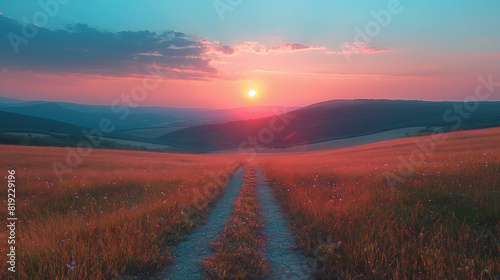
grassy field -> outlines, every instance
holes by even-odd
[[[423,149],[422,143],[431,143],[432,136],[408,138],[345,149],[297,154],[262,154],[254,164],[260,163],[290,221],[300,246],[310,259],[318,276],[323,279],[492,279],[500,277],[500,129],[492,129],[449,133],[447,139]],[[48,148],[2,145],[0,149],[0,168],[7,179],[8,170],[16,169],[16,215],[19,219],[16,230],[17,279],[112,279],[122,275],[134,275],[157,271],[171,263],[173,246],[202,221],[206,212],[217,199],[221,189],[215,185],[225,186],[230,177],[246,157],[233,154],[203,155],[170,154],[147,152],[96,150],[71,172],[63,175],[64,181],[60,182],[52,168],[53,161],[65,161],[67,150],[63,148]],[[260,276],[266,268],[261,258],[258,234],[261,221],[255,201],[255,182],[247,178],[222,238],[215,243],[216,253],[205,264],[210,273],[230,273],[238,271],[247,275]],[[7,255],[7,236],[3,235],[0,241],[0,254]],[[7,219],[7,191],[5,186],[4,205],[0,211],[1,219]],[[7,263],[0,263],[0,278],[6,278]],[[395,173],[401,180],[388,179],[395,185],[389,185],[385,174]],[[253,267],[241,266],[241,259],[255,261]],[[413,162],[412,168],[401,168],[401,162]],[[421,151],[417,162],[414,151]]]
[[[200,195],[207,193],[216,193],[215,181],[223,186],[240,163],[229,165],[235,156],[203,156],[104,150],[96,150],[83,161],[73,172],[64,174],[64,183],[58,180],[52,168],[52,161],[65,161],[67,151],[63,148],[48,148],[2,145],[0,149],[0,169],[6,178],[10,169],[16,169],[16,215],[19,219],[16,238],[17,254],[17,279],[110,279],[118,275],[128,275],[156,269],[158,265],[165,265],[171,261],[171,246],[198,223],[204,212],[218,195]],[[7,252],[7,237],[0,240],[0,254],[5,256]],[[7,266],[3,261],[0,265],[0,278],[5,279]],[[6,220],[7,204],[0,211],[2,220]],[[200,209],[200,211],[186,211],[186,209]],[[2,185],[7,186],[7,180],[2,180]],[[8,197],[6,188],[4,198]]]
[[[430,140],[430,136],[403,139],[346,149],[286,156],[278,155],[262,161],[267,178],[274,184],[276,195],[291,218],[291,223],[302,247],[312,259],[317,273],[323,279],[447,279],[498,279],[500,275],[500,129],[483,130],[450,133],[446,141],[442,141],[417,160],[412,172],[403,169],[402,179],[391,188],[383,174],[389,172],[397,174],[402,157],[410,162],[410,154],[419,148],[415,141],[423,142]]]

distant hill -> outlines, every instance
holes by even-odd
[[[0,111],[0,144],[43,146],[74,147],[83,142],[89,140],[83,132],[86,128],[62,122],[41,118]],[[122,135],[118,133],[105,134],[104,137],[95,148],[133,150],[160,151],[167,151],[167,146],[151,145],[151,141],[132,136]]]
[[[1,97],[0,100],[0,111],[8,112],[54,120],[85,127],[94,128],[98,128],[100,121],[104,118],[112,119],[117,131],[133,131],[126,134],[141,137],[141,129],[178,127],[207,124],[264,117],[273,115],[272,107],[261,106],[216,110],[191,108],[153,107],[155,106],[128,108],[129,114],[126,118],[122,119],[124,108],[120,108],[119,111],[113,111],[111,106],[99,105],[90,105],[61,102],[37,101],[25,101]],[[288,110],[293,109],[297,108],[288,108]]]
[[[41,118],[28,116],[19,114],[0,111],[0,131],[7,132],[19,132],[42,133],[55,133],[75,135],[82,135],[82,130],[85,128],[62,122]]]
[[[293,117],[283,130],[272,134],[273,139],[268,143],[257,142],[260,145],[273,148],[279,148],[316,143],[326,141],[366,135],[400,128],[433,126],[442,127],[449,130],[455,122],[447,122],[443,119],[443,115],[447,110],[452,109],[455,102],[437,102],[394,100],[334,100],[311,105],[291,112]],[[249,137],[257,138],[261,132],[261,139],[267,137],[266,133],[270,131],[272,116],[259,119],[189,127],[166,134],[158,138],[162,143],[189,151],[205,152],[237,148],[245,142],[249,142]],[[481,102],[478,109],[462,121],[461,128],[468,129],[500,126],[500,102]],[[282,122],[277,121],[275,126],[280,126]]]
[[[84,128],[96,128],[104,117],[112,120],[117,130],[104,136],[110,139],[117,139],[168,146],[170,150],[196,153],[245,148],[257,145],[273,149],[280,149],[379,133],[408,127],[442,127],[449,131],[456,120],[445,120],[442,115],[448,110],[453,110],[455,102],[436,102],[397,100],[332,100],[293,110],[289,114],[273,116],[277,109],[282,112],[288,108],[260,107],[247,107],[221,110],[193,109],[158,107],[139,107],[131,109],[130,116],[122,120],[118,120],[120,115],[112,112],[108,106],[96,105],[86,105],[58,102],[34,101],[19,101],[14,99],[0,98],[0,132],[58,133],[68,135],[81,135]],[[500,102],[481,102],[477,110],[473,112],[466,118],[462,118],[461,129],[470,129],[500,126]],[[450,117],[459,115],[455,112]]]
[[[21,100],[8,98],[0,96],[0,104],[17,104],[25,102],[26,101]]]
[[[88,128],[67,123],[48,119],[1,111],[0,112],[0,133],[10,133],[17,132],[22,133],[45,134],[55,136],[54,134],[59,134],[69,136],[84,136],[83,130],[91,131],[91,128]],[[133,141],[140,142],[137,144],[147,146],[147,144],[162,144],[157,140],[139,137],[139,136],[123,134],[119,132],[112,132],[103,134],[104,137],[109,139]]]

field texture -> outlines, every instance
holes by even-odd
[[[96,150],[85,158],[72,172],[64,173],[62,183],[53,170],[53,162],[65,162],[68,150],[61,148],[0,146],[0,172],[4,169],[3,184],[7,185],[8,170],[15,170],[17,227],[16,232],[16,267],[18,279],[111,279],[137,275],[145,277],[167,273],[171,267],[176,246],[200,224],[214,205],[229,213],[224,230],[212,239],[213,251],[210,257],[200,264],[210,277],[256,278],[274,273],[283,276],[272,264],[287,264],[306,279],[311,279],[309,263],[316,277],[323,279],[499,279],[500,272],[500,128],[402,139],[339,150],[290,154],[262,154],[252,161],[244,181],[241,177],[232,188],[235,203],[220,204],[219,198],[230,178],[247,157],[234,154],[194,155],[124,151]],[[288,245],[284,248],[277,245],[293,244],[275,231],[284,232],[287,224],[286,218],[273,215],[279,210],[278,203],[287,216],[299,247]],[[292,249],[306,254],[287,262],[277,253]],[[3,234],[0,243],[0,255],[8,254],[7,234]],[[7,186],[5,191],[0,219],[7,220]],[[4,261],[0,266],[1,279],[6,278],[8,265]]]
[[[404,139],[334,151],[303,154],[291,156],[275,156],[263,163],[265,174],[274,186],[275,193],[288,214],[300,244],[310,257],[318,276],[324,279],[448,279],[497,279],[500,275],[500,129],[447,133],[447,139],[440,138],[437,142],[429,136]]]
[[[5,193],[2,197],[4,202],[7,196],[7,170],[16,170],[16,215],[18,219],[16,232],[17,262],[16,267],[18,279],[110,279],[119,275],[130,275],[152,270],[171,262],[171,248],[176,242],[197,225],[207,209],[217,198],[222,189],[214,186],[218,185],[224,186],[239,164],[224,156],[198,156],[126,151],[97,150],[83,159],[82,163],[70,173],[63,174],[63,183],[58,180],[52,166],[53,161],[65,162],[67,150],[63,148],[47,148],[16,146],[0,146],[0,168],[4,173],[2,182]],[[8,252],[7,236],[2,236],[0,243],[0,255],[5,256]],[[2,203],[1,220],[7,221],[7,203]],[[3,261],[0,265],[0,278],[5,279],[7,266]]]

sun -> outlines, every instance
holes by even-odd
[[[252,89],[252,91],[251,89],[248,93],[248,96],[252,98],[256,96],[257,94],[257,92],[256,91]]]

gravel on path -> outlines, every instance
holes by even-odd
[[[213,206],[203,224],[199,226],[189,235],[187,239],[178,245],[174,254],[174,259],[175,263],[165,272],[161,275],[160,279],[183,280],[189,280],[200,279],[202,275],[202,265],[201,261],[205,258],[214,253],[210,245],[214,239],[218,236],[220,231],[224,229],[225,223],[231,215],[232,206],[239,196],[245,173],[245,167],[240,167],[235,173],[224,192],[217,203]]]
[[[263,235],[264,235],[265,246],[263,250],[266,259],[270,267],[270,279],[316,279],[308,262],[306,257],[299,251],[293,231],[289,228],[287,220],[280,208],[279,204],[272,191],[270,184],[266,180],[262,170],[259,166],[257,169],[257,191],[258,199],[263,217],[264,223]]]

